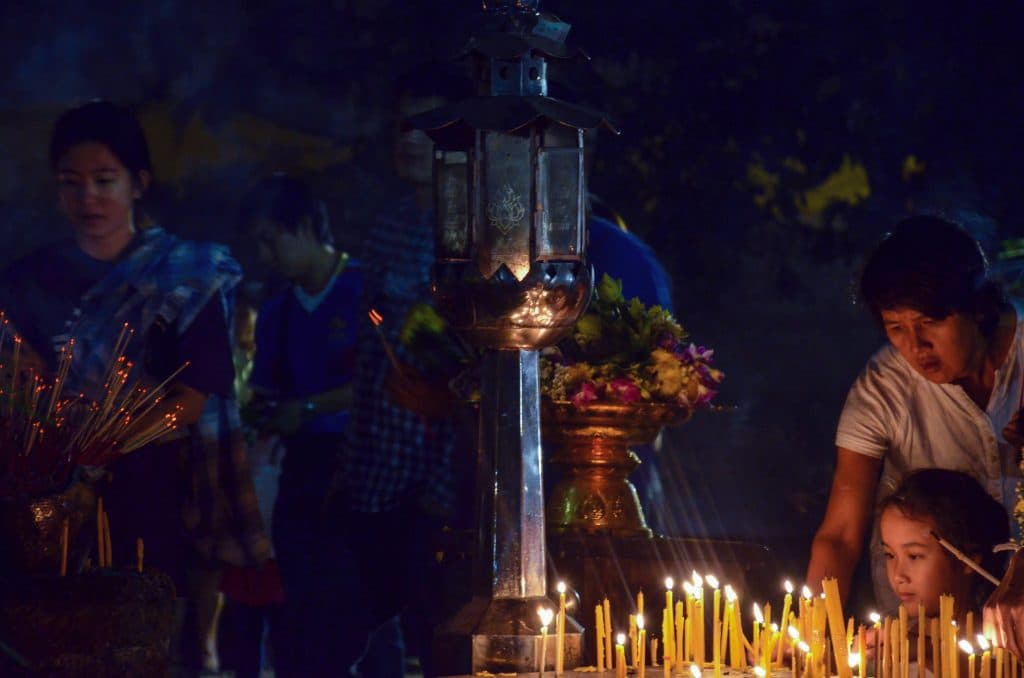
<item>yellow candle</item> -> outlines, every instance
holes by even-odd
[[[858,673],[860,678],[868,678],[868,657],[866,653],[866,628],[862,623],[858,629],[857,640],[858,644],[859,666]],[[924,678],[922,674],[921,678]]]
[[[812,616],[811,612],[812,594],[811,590],[807,585],[803,585],[801,593],[800,606],[800,624],[801,637],[810,642],[812,638]]]
[[[721,678],[722,673],[721,657],[722,623],[721,616],[721,592],[718,586],[718,580],[708,575],[705,579],[713,586],[713,662],[714,678]]]
[[[637,595],[637,615],[640,616],[644,614],[644,597],[643,592],[644,591],[640,590]]]
[[[981,671],[980,678],[992,678],[992,653],[989,651],[990,649],[987,638],[979,633],[978,636],[978,645],[981,649]]]
[[[852,673],[848,658],[848,646],[846,640],[845,626],[841,600],[838,587],[838,581],[834,578],[825,578],[822,582],[825,597],[824,602],[828,617],[828,623],[831,628],[832,647],[838,672],[840,678],[851,678]]]
[[[969,641],[965,639],[961,639],[958,644],[962,651],[968,654],[968,669],[967,678],[975,678],[975,653],[973,647]]]
[[[994,651],[995,673],[995,678],[1003,678],[1003,671],[1005,660],[1004,652],[1005,652],[1004,648],[996,647]]]
[[[874,636],[874,663],[875,661],[874,672],[875,678],[881,678],[881,649],[880,645],[882,632],[881,625],[881,617],[876,611],[869,614],[869,618],[873,624]]]
[[[686,618],[684,622],[683,611],[684,607],[682,601],[676,601],[674,624],[675,632],[675,638],[673,643],[675,658],[675,667],[681,667],[692,655],[693,635],[691,631],[693,620],[692,618]]]
[[[753,603],[753,610],[752,635],[753,651],[753,661],[756,665],[760,660],[761,636],[761,626],[764,622],[764,618],[760,608],[757,603]]]
[[[605,671],[605,632],[603,608],[602,605],[595,605],[595,637],[596,655],[597,671]]]
[[[617,678],[626,678],[626,672],[625,649],[624,645],[626,639],[625,634],[619,633],[616,638],[615,652],[616,660],[615,670]]]
[[[970,639],[975,637],[974,628],[974,618],[973,611],[968,611],[966,615],[965,622],[965,637]]]
[[[662,642],[663,663],[666,675],[670,675],[670,673],[674,660],[671,650],[672,640],[670,630],[670,615],[668,610],[663,610],[662,630],[663,644]]]
[[[658,644],[659,638],[652,638],[650,641],[650,649],[651,665],[654,667],[658,666],[657,659]]]
[[[564,651],[565,635],[566,613],[566,586],[564,582],[557,583],[557,590],[559,594],[559,607],[556,625],[556,660],[555,667],[556,675],[561,675],[564,670]]]
[[[639,636],[637,665],[639,678],[645,678],[646,658],[646,634],[644,618],[642,614],[637,614],[636,621]]]
[[[610,602],[606,596],[603,601],[604,627],[606,650],[607,668],[611,668],[613,659],[612,646],[612,632],[610,610]]]
[[[908,627],[909,621],[907,609],[901,604],[898,609],[899,623],[900,672],[897,677],[902,678],[909,664],[909,660],[907,654],[904,650],[905,645],[908,639]]]
[[[924,670],[926,663],[926,648],[927,620],[924,605],[918,605],[918,616],[917,629],[918,633],[916,654],[917,652],[918,674],[923,678]]]
[[[542,676],[546,666],[547,630],[554,614],[550,608],[539,607],[537,612],[541,623],[541,644],[540,655],[539,672]]]
[[[890,646],[891,619],[887,617],[883,620],[882,636],[882,641],[883,645],[881,649],[882,661],[881,675],[885,678],[889,678],[891,669],[890,664],[891,657]]]
[[[785,593],[783,605],[783,610],[780,622],[780,628],[786,631],[790,622],[789,617],[792,605],[793,584],[788,580],[784,580],[784,587]],[[776,662],[780,667],[782,666],[786,633],[782,635],[776,653]]]
[[[674,605],[673,604],[673,595],[674,581],[672,577],[666,577],[664,582],[666,590],[665,597],[665,609],[667,612],[668,621],[663,642],[665,646],[664,651],[667,656],[674,657],[675,653],[673,646],[672,648],[675,632],[673,622]]]
[[[940,623],[938,618],[934,618],[930,620],[930,628],[932,651],[932,673],[935,678],[942,675],[944,661],[941,652],[941,642]]]
[[[704,603],[702,594],[695,602],[694,607],[694,612],[696,617],[694,627],[695,625],[694,652],[694,657],[695,663],[699,666],[704,666],[706,650],[705,635]]]

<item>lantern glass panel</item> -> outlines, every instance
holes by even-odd
[[[537,257],[547,259],[580,259],[581,253],[583,206],[582,195],[582,148],[541,148],[539,155],[539,171],[538,192],[541,202],[541,220],[537,235]]]
[[[438,150],[435,155],[437,219],[438,228],[437,245],[437,258],[442,259],[465,259],[469,258],[470,236],[469,212],[467,199],[468,187],[468,153],[464,151],[448,151]]]
[[[531,259],[530,243],[533,165],[531,161],[531,137],[488,131],[481,134],[483,172],[480,229],[478,236],[481,273],[487,279],[504,263],[518,280],[524,279],[530,269]]]

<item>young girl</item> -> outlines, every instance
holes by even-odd
[[[894,494],[885,499],[880,506],[880,530],[888,583],[912,619],[916,618],[921,605],[929,618],[939,615],[939,595],[954,595],[957,617],[961,619],[971,610],[977,615],[993,587],[972,569],[955,557],[938,542],[937,535],[942,537],[989,572],[998,577],[1002,574],[1002,556],[992,552],[992,546],[1009,540],[1009,524],[1006,510],[984,490],[976,480],[962,472],[940,469],[924,469],[909,474]]]

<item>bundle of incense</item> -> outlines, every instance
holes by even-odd
[[[124,325],[114,345],[115,356],[105,368],[104,393],[98,401],[91,401],[80,395],[67,397],[63,393],[73,358],[75,345],[73,340],[62,347],[53,381],[45,381],[32,367],[22,361],[24,348],[22,339],[14,333],[5,318],[0,321],[0,353],[5,361],[0,366],[0,496],[48,493],[65,486],[74,468],[81,465],[102,466],[122,455],[154,442],[177,427],[178,407],[157,417],[159,406],[169,385],[187,365],[183,366],[154,388],[147,389],[136,385],[129,378],[134,365],[123,356],[133,332]],[[5,342],[10,344],[10,352],[5,351]]]

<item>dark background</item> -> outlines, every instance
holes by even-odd
[[[725,535],[777,540],[798,563],[823,509],[833,462],[833,432],[847,387],[882,338],[862,310],[850,304],[850,287],[863,251],[896,219],[915,210],[939,212],[966,223],[991,246],[1021,231],[1022,91],[1024,4],[1015,0],[977,3],[668,1],[562,2],[541,5],[574,25],[568,40],[593,54],[593,74],[581,94],[611,112],[624,134],[600,140],[591,187],[654,247],[673,277],[677,315],[697,341],[713,347],[727,378],[719,401],[736,409],[702,416],[668,434],[663,456],[666,484],[673,499],[665,525],[675,533]],[[420,61],[455,54],[474,22],[478,3],[470,1],[345,0],[281,3],[96,0],[4,4],[0,39],[0,265],[62,231],[45,156],[49,127],[61,109],[97,96],[134,105],[148,130],[160,188],[153,205],[162,222],[179,234],[228,241],[247,262],[245,243],[234,231],[239,195],[257,177],[277,168],[305,174],[328,200],[337,236],[345,248],[355,249],[377,210],[400,190],[389,169],[392,81]]]

